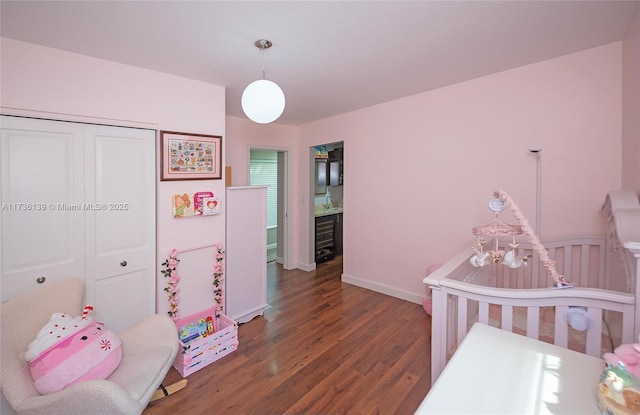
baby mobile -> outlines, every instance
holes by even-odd
[[[512,269],[526,266],[532,255],[528,255],[518,258],[517,251],[519,245],[516,241],[516,236],[521,234],[525,235],[553,280],[555,288],[568,288],[573,286],[566,277],[557,272],[554,261],[549,257],[548,253],[531,227],[526,218],[512,198],[503,189],[497,189],[489,203],[489,209],[495,213],[495,219],[489,224],[473,228],[472,232],[477,238],[477,242],[473,248],[474,254],[470,259],[470,263],[475,267],[482,267],[492,263],[500,263]],[[510,208],[515,217],[519,221],[519,225],[506,224],[499,219],[499,215],[506,207]],[[499,248],[499,237],[511,237],[508,251]],[[494,244],[493,249],[485,250],[485,246],[488,242],[488,238],[494,238]]]

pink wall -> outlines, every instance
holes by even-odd
[[[226,165],[231,167],[232,186],[242,186],[250,184],[249,175],[249,149],[267,149],[288,152],[289,156],[288,165],[288,199],[287,204],[288,218],[290,222],[288,242],[289,250],[289,264],[284,264],[286,268],[306,268],[297,261],[300,256],[298,249],[299,245],[298,236],[295,226],[298,215],[296,202],[301,199],[298,192],[300,178],[304,176],[298,172],[297,158],[298,136],[298,128],[275,123],[263,125],[254,123],[248,119],[228,116],[226,120],[227,144],[225,151],[226,155]]]
[[[226,130],[229,137],[229,141],[226,148],[227,165],[232,167],[232,186],[239,186],[249,185],[249,166],[248,164],[250,148],[262,149],[291,150],[297,146],[297,129],[293,127],[275,123],[269,124],[258,124],[253,122],[248,119],[228,116],[226,119]]]
[[[622,72],[623,82],[622,105],[622,185],[624,189],[634,190],[640,193],[640,147],[640,6],[638,6],[633,17],[622,45]]]
[[[309,169],[308,146],[344,140],[345,156],[344,216],[344,278],[358,284],[417,301],[424,295],[421,279],[429,265],[442,262],[474,243],[470,228],[493,220],[486,206],[494,188],[502,187],[512,195],[533,224],[535,217],[536,163],[527,150],[534,145],[542,148],[542,238],[576,234],[601,234],[604,226],[599,210],[607,190],[620,188],[621,138],[621,46],[617,43],[499,73],[301,126],[301,144],[298,150],[301,173]],[[300,252],[305,252],[305,242],[310,240],[305,225],[310,219],[305,206],[299,204]],[[300,180],[299,194],[310,194],[308,183]]]
[[[532,222],[535,216],[535,160],[526,150],[534,145],[543,148],[542,237],[549,238],[562,235],[601,233],[604,227],[598,211],[607,190],[621,188],[622,42],[511,70],[345,114],[300,127],[256,125],[245,119],[224,116],[224,88],[25,43],[2,39],[2,106],[28,111],[58,113],[63,117],[120,120],[117,124],[153,125],[160,129],[224,135],[225,165],[232,166],[233,185],[247,184],[247,147],[290,149],[290,218],[294,231],[292,259],[302,268],[312,263],[310,226],[312,219],[309,147],[343,140],[345,148],[344,223],[345,240],[344,277],[352,282],[418,302],[425,292],[421,280],[428,265],[442,262],[474,242],[469,228],[492,220],[485,204],[495,188],[502,187],[509,191]],[[201,182],[158,182],[158,263],[173,246],[180,249],[224,240],[224,216],[180,222],[170,219],[170,194],[209,189],[221,197],[224,193],[223,181]],[[190,292],[182,296],[194,308],[202,307],[198,293]],[[167,311],[159,275],[159,312]]]
[[[27,43],[2,38],[1,81],[1,103],[4,113],[42,115],[57,119],[80,121],[100,121],[115,125],[124,125],[225,136],[225,91],[223,87],[111,62]],[[180,221],[172,218],[171,194],[209,190],[224,199],[224,180],[202,181],[158,182],[157,192],[158,312],[167,312],[166,295],[161,289],[167,285],[159,271],[159,265],[171,248],[184,249],[225,241],[225,213],[215,217],[187,219]],[[211,305],[214,295],[209,291],[212,281],[195,281],[190,287],[186,280],[182,287],[183,316]],[[201,267],[213,268],[213,257],[202,262]]]

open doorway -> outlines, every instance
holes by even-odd
[[[287,151],[268,149],[262,149],[250,148],[249,153],[249,176],[251,185],[268,185],[267,194],[267,247],[267,262],[275,262],[282,264],[284,268],[288,270],[287,227],[287,179]]]
[[[343,195],[344,173],[344,142],[335,142],[314,146],[310,148],[311,165],[313,166],[313,172],[310,178],[311,182],[311,191],[310,200],[313,200],[312,211],[312,219],[310,225],[310,242],[311,256],[316,266],[343,256],[343,214],[344,210]]]

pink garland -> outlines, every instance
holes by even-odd
[[[168,286],[164,288],[164,291],[168,293],[168,299],[170,310],[169,309],[168,314],[176,323],[179,318],[179,313],[180,291],[178,285],[180,278],[176,268],[180,260],[177,257],[177,249],[172,249],[169,254],[169,257],[161,264],[166,268],[160,272],[166,277],[169,278]]]
[[[166,269],[160,271],[164,277],[169,278],[168,285],[163,290],[168,293],[168,298],[169,308],[168,315],[172,318],[175,323],[180,319],[180,311],[179,307],[180,299],[180,292],[179,285],[180,277],[177,271],[177,266],[180,261],[177,257],[178,251],[175,249],[171,249],[169,256],[162,264]],[[217,243],[215,246],[217,252],[215,258],[213,275],[214,295],[216,306],[216,317],[219,318],[220,314],[224,312],[224,270],[223,266],[224,254],[223,248],[221,243]]]
[[[214,293],[216,305],[216,318],[220,318],[220,314],[224,312],[224,288],[223,265],[224,253],[223,248],[221,243],[217,243],[215,247],[217,251],[215,258],[213,277]]]
[[[549,257],[548,252],[544,246],[543,246],[538,237],[531,227],[527,219],[510,196],[503,189],[499,189],[494,193],[494,197],[498,197],[504,201],[507,206],[511,209],[515,217],[519,222],[525,235],[532,245],[533,249],[538,255],[541,261],[550,274],[557,288],[562,288],[569,287],[572,285],[566,277],[558,273],[555,266],[555,262]]]

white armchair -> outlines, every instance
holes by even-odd
[[[171,319],[164,315],[151,315],[130,328],[118,333],[122,344],[122,359],[117,369],[105,380],[92,380],[78,383],[52,394],[40,395],[34,387],[28,364],[23,357],[28,345],[35,337],[40,328],[46,323],[54,312],[64,312],[74,316],[81,315],[83,307],[84,282],[79,279],[69,279],[45,285],[34,292],[2,304],[0,310],[1,327],[0,350],[0,385],[7,404],[17,415],[28,414],[66,415],[85,414],[140,414],[148,404],[170,368],[179,349],[177,331]]]

